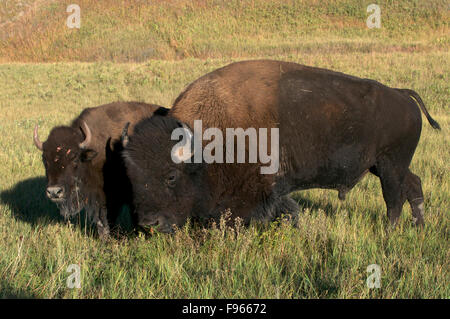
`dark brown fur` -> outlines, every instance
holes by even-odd
[[[409,171],[409,166],[421,133],[421,108],[434,128],[439,126],[430,116],[415,91],[390,88],[373,80],[363,79],[328,70],[280,61],[261,60],[234,63],[205,75],[192,83],[176,100],[167,117],[155,117],[140,124],[125,150],[127,167],[133,186],[140,223],[145,226],[159,224],[162,231],[171,231],[171,224],[182,225],[188,217],[216,217],[226,209],[230,208],[233,216],[245,219],[271,220],[283,213],[297,214],[297,206],[287,195],[293,191],[312,188],[337,189],[341,199],[369,171],[380,177],[390,221],[395,225],[406,198],[410,202],[417,224],[423,224],[423,196],[419,178]],[[280,128],[280,170],[276,175],[260,175],[261,164],[176,164],[171,161],[170,152],[176,141],[170,141],[170,131],[184,123],[193,128],[194,120],[203,120],[203,129],[213,127],[220,128],[224,133],[226,128]],[[419,108],[411,95],[420,103]]]
[[[74,120],[70,126],[59,126],[52,129],[46,142],[43,143],[43,161],[46,168],[46,174],[48,182],[47,187],[48,196],[57,203],[63,216],[68,217],[73,216],[85,207],[98,229],[99,235],[104,236],[109,235],[109,228],[113,225],[122,205],[132,203],[131,196],[131,186],[125,170],[121,154],[123,149],[120,140],[122,130],[126,123],[130,123],[130,130],[134,130],[134,125],[143,118],[151,116],[157,110],[167,110],[159,106],[136,102],[117,102],[86,109]],[[82,149],[78,146],[85,138],[85,133],[82,129],[82,121],[87,124],[93,137],[87,148]],[[61,198],[52,197],[48,191],[51,187],[61,189]]]

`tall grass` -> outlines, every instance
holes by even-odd
[[[42,0],[37,8],[23,9],[23,16],[0,28],[0,61],[9,62],[99,61],[140,62],[150,59],[216,58],[233,57],[276,56],[281,54],[314,51],[321,49],[338,52],[349,48],[360,51],[416,51],[446,49],[449,43],[448,30],[449,13],[446,0],[422,1],[413,0],[399,1],[377,1],[382,9],[382,29],[369,31],[365,22],[369,14],[365,10],[373,1],[349,0],[345,1],[329,0],[322,1],[272,0],[214,0],[126,1],[104,0],[80,0],[75,2],[81,7],[81,29],[69,29],[66,25],[66,7],[74,1],[56,1]],[[13,7],[13,0],[5,0],[3,6]],[[11,19],[9,14],[5,13],[3,20]]]
[[[382,30],[369,30],[364,25],[367,1],[178,1],[154,2],[146,6],[138,2],[86,1],[78,1],[82,9],[82,28],[76,31],[65,28],[65,2],[43,1],[30,16],[26,13],[1,29],[16,32],[1,35],[0,51],[0,82],[0,297],[90,298],[448,298],[450,294],[450,247],[449,243],[450,179],[449,99],[450,95],[447,11],[442,1],[382,1]],[[231,62],[251,57],[279,59],[328,68],[380,81],[390,86],[411,88],[419,92],[430,112],[443,128],[440,132],[434,130],[424,121],[421,139],[411,165],[411,170],[422,178],[426,206],[425,229],[413,227],[409,206],[405,204],[398,228],[386,233],[386,215],[379,180],[368,175],[348,195],[346,201],[340,202],[335,191],[309,190],[292,194],[302,209],[297,229],[282,221],[267,225],[228,228],[223,222],[206,229],[188,224],[173,235],[136,236],[126,232],[130,230],[126,210],[121,217],[122,231],[106,242],[99,241],[83,215],[70,223],[63,222],[54,205],[44,197],[45,179],[40,153],[32,144],[32,129],[39,122],[42,140],[54,125],[67,124],[85,108],[117,100],[138,100],[169,106],[186,85],[203,74]],[[369,289],[366,284],[367,267],[377,263],[381,268],[381,289]],[[81,267],[81,289],[69,289],[66,284],[71,263]],[[28,63],[53,61],[57,63]]]

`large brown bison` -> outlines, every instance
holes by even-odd
[[[128,121],[134,129],[134,124],[146,117],[150,116],[155,112],[162,115],[168,110],[156,105],[134,102],[117,102],[86,109],[68,126],[59,126],[52,129],[46,142],[40,142],[38,135],[38,125],[34,131],[34,142],[37,148],[42,151],[42,156],[48,182],[46,192],[47,197],[58,205],[61,215],[68,218],[76,214],[85,208],[88,214],[97,227],[98,232],[101,237],[108,236],[110,228],[114,223],[123,204],[132,204],[131,186],[125,170],[121,153],[123,149],[120,140],[122,129]]]
[[[129,136],[124,153],[125,162],[134,192],[134,200],[140,226],[157,226],[161,232],[171,232],[174,225],[180,226],[189,218],[217,217],[228,208],[234,216],[249,220],[271,220],[284,213],[297,214],[298,206],[287,195],[294,191],[315,188],[336,189],[341,199],[368,172],[377,175],[380,180],[390,222],[395,225],[405,200],[409,201],[416,224],[423,224],[424,202],[420,178],[408,170],[421,133],[421,109],[434,129],[440,126],[431,118],[418,94],[411,90],[390,88],[373,80],[359,78],[328,70],[280,61],[261,60],[234,63],[203,76],[191,84],[177,98],[166,117],[155,116],[137,124],[134,134]],[[271,132],[267,139],[269,145],[258,145],[278,155],[277,170],[272,174],[261,174],[268,165],[267,161],[251,159],[249,144],[245,146],[245,163],[195,161],[196,156],[204,157],[207,150],[212,157],[218,154],[232,154],[236,160],[236,148],[208,148],[214,136],[207,131],[211,128],[217,128],[225,134],[231,128],[245,130],[244,135],[250,136],[252,127],[260,132]],[[201,147],[196,144],[196,120],[201,120],[202,129],[200,133]],[[180,128],[185,128],[184,135],[173,140],[173,133]],[[276,132],[279,140],[272,138]],[[182,146],[184,140],[190,147]],[[214,134],[217,140],[220,134]]]

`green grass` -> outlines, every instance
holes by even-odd
[[[129,62],[141,62],[151,59],[211,58],[277,56],[281,54],[300,52],[313,52],[322,48],[336,53],[347,48],[362,52],[395,50],[405,51],[444,50],[449,46],[449,24],[450,18],[447,0],[422,1],[418,0],[406,0],[400,1],[384,0],[376,2],[382,7],[382,29],[368,30],[366,20],[369,15],[366,11],[371,0],[204,0],[139,1],[93,0],[80,0],[76,2],[81,8],[81,29],[70,29],[66,27],[66,7],[74,1],[67,0],[61,1],[41,0],[38,9],[25,11],[24,17],[0,29],[0,61],[11,62],[100,61]],[[3,0],[4,14],[3,20],[10,21],[16,0]]]
[[[422,1],[390,1],[385,3],[392,11],[382,21],[384,28],[378,31],[363,28],[366,12],[359,10],[358,1],[328,1],[305,12],[306,2],[274,2],[254,1],[252,9],[243,8],[239,1],[210,2],[225,8],[222,13],[205,4],[188,5],[183,0],[180,5],[164,5],[160,8],[143,7],[140,12],[142,19],[134,20],[134,15],[118,15],[120,6],[104,14],[103,20],[95,20],[94,11],[83,20],[87,27],[84,33],[66,35],[80,38],[78,51],[34,50],[33,43],[56,43],[38,32],[28,46],[13,55],[14,42],[2,43],[0,72],[0,297],[87,298],[450,298],[450,222],[450,139],[449,135],[450,63],[448,36],[445,32],[443,1],[425,2],[441,10],[426,10]],[[205,229],[185,227],[172,236],[156,234],[148,237],[120,234],[106,242],[99,241],[81,217],[73,223],[66,223],[59,218],[56,207],[44,198],[45,178],[40,152],[32,144],[32,129],[39,122],[41,136],[44,140],[52,126],[67,124],[85,108],[117,100],[138,100],[169,106],[183,88],[201,75],[231,62],[251,57],[279,59],[327,68],[377,80],[388,85],[414,89],[421,95],[433,117],[442,125],[442,131],[434,131],[424,119],[422,136],[410,169],[422,178],[426,206],[425,229],[413,227],[409,206],[405,204],[399,225],[395,231],[387,233],[385,207],[378,179],[368,175],[348,195],[346,201],[340,202],[335,191],[311,190],[292,194],[302,207],[298,229],[283,222],[262,226],[228,228],[224,224]],[[176,56],[176,50],[162,45],[155,55],[144,59],[124,58],[121,52],[146,48],[139,39],[153,22],[164,36],[156,39],[176,39],[189,54]],[[67,266],[79,263],[82,273],[81,289],[66,288]],[[371,289],[366,286],[367,266],[375,263],[381,266],[381,289]],[[402,12],[408,12],[415,18],[413,26],[403,32]],[[149,18],[152,10],[162,10],[171,14]],[[96,52],[92,45],[100,38],[104,39]],[[101,33],[103,23],[111,23],[111,28]],[[34,61],[64,61],[56,63],[22,63]],[[241,18],[235,22],[230,18],[231,12]],[[176,25],[168,16],[180,16]],[[122,220],[126,230],[128,221],[124,213]],[[114,43],[111,35],[120,29]],[[229,36],[234,24],[236,36]],[[64,37],[60,43],[70,45]],[[189,34],[193,42],[185,40]],[[81,53],[77,59],[73,52]]]

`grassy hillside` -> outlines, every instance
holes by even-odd
[[[75,1],[81,8],[81,26],[80,30],[67,28],[66,20],[69,15],[66,11],[67,5],[75,2],[70,0],[58,1],[44,0],[36,1],[40,6],[12,5],[18,1],[4,0],[0,6],[0,21],[15,21],[0,28],[0,61],[42,62],[65,61],[94,61],[141,62],[150,59],[216,58],[235,57],[277,56],[281,54],[322,51],[329,52],[340,52],[350,48],[354,51],[369,52],[444,50],[449,46],[449,17],[448,2],[444,0],[422,1],[418,0],[392,1],[383,0],[376,2],[381,6],[382,28],[378,30],[369,30],[365,23],[368,15],[365,8],[374,1],[368,0],[349,0],[345,1],[329,0],[195,0],[144,1],[86,0]],[[21,11],[24,15],[18,19],[17,16]]]
[[[370,30],[365,27],[366,1],[197,1],[171,1],[145,6],[136,1],[117,7],[108,1],[79,1],[82,11],[82,29],[70,31],[64,27],[66,12],[62,2],[41,1],[41,5],[0,28],[0,99],[0,297],[89,298],[431,298],[448,298],[450,294],[450,220],[450,139],[449,135],[450,63],[448,36],[448,12],[443,1],[384,1],[382,7],[382,30]],[[172,236],[156,234],[150,237],[127,235],[128,219],[122,215],[123,232],[106,242],[99,241],[84,221],[84,214],[71,224],[60,219],[54,205],[44,198],[45,178],[40,152],[32,144],[32,129],[38,122],[43,140],[53,126],[70,122],[82,109],[116,100],[139,100],[168,106],[187,84],[203,74],[234,61],[250,57],[279,59],[328,68],[380,81],[388,85],[414,89],[421,95],[433,117],[442,125],[442,131],[435,131],[424,121],[422,136],[411,166],[412,171],[422,178],[426,210],[425,229],[413,228],[409,206],[405,204],[399,227],[389,234],[385,230],[385,207],[378,179],[368,175],[340,202],[335,191],[311,190],[292,194],[302,208],[298,229],[281,222],[267,227],[231,228],[220,225],[207,229],[185,227]],[[367,266],[375,263],[381,266],[381,289],[371,289],[366,286]],[[80,264],[82,275],[80,290],[66,288],[69,264]],[[18,8],[8,7],[9,17],[16,17]],[[28,63],[54,61],[58,63]]]

